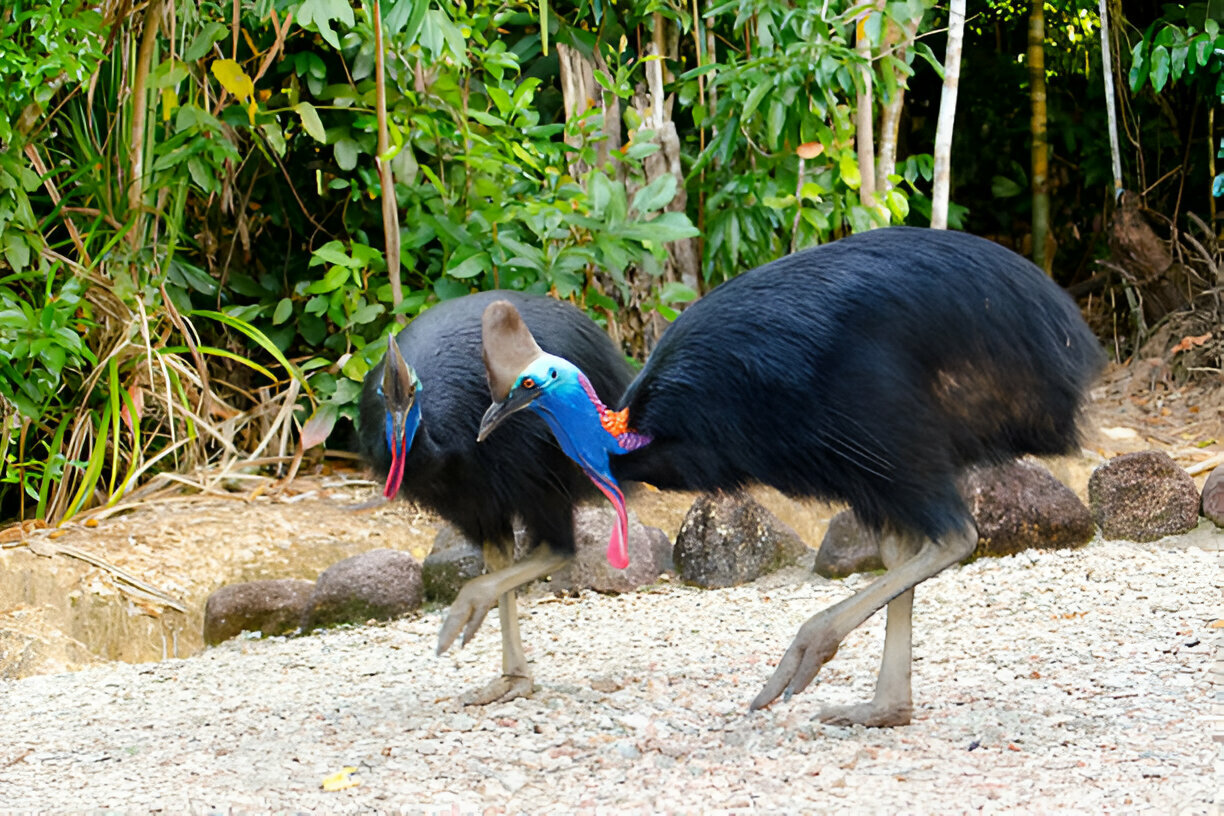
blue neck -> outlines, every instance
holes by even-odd
[[[419,390],[418,396],[406,418],[404,435],[407,442],[402,446],[405,452],[410,451],[421,421]],[[391,413],[387,412],[385,416],[385,436],[388,455],[397,448],[392,438],[393,434],[393,423]]]
[[[604,429],[598,409],[580,386],[576,382],[573,387],[556,387],[530,404],[530,407],[545,420],[564,452],[582,467],[589,476],[600,481],[616,484],[610,468],[610,454],[621,454],[626,452],[618,443],[616,438]]]

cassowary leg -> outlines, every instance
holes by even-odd
[[[912,640],[912,613],[914,590],[910,589],[888,602],[883,656],[872,701],[853,705],[824,707],[818,716],[822,721],[838,725],[859,724],[874,727],[884,727],[910,724],[912,712],[911,681]],[[881,557],[886,567],[891,569],[902,564],[918,551],[921,543],[913,537],[889,533],[884,535],[880,542]]]
[[[879,609],[910,590],[917,584],[971,555],[978,539],[975,528],[970,524],[965,529],[948,535],[938,542],[927,540],[915,555],[852,596],[829,607],[805,622],[773,674],[751,705],[751,709],[758,709],[768,705],[785,691],[787,697],[806,688],[824,664],[833,657],[842,639]],[[890,655],[885,648],[889,667],[902,662],[895,654],[900,654],[908,665],[908,650],[894,649]],[[896,627],[902,627],[901,619],[908,620],[908,613],[901,615],[899,608]],[[889,624],[893,617],[890,607]]]
[[[472,638],[494,603],[498,603],[503,645],[503,674],[486,686],[463,695],[461,699],[465,704],[486,704],[529,695],[532,689],[531,677],[521,643],[518,624],[515,590],[520,586],[563,567],[570,559],[566,556],[553,553],[547,546],[542,545],[527,558],[469,581],[453,602],[439,635],[437,653],[441,654],[447,650],[462,631],[461,647]],[[487,567],[494,568],[508,561],[497,547],[485,546]]]

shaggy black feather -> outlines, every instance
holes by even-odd
[[[937,539],[970,518],[955,482],[965,466],[1007,460],[1026,454],[1058,454],[1077,445],[1076,420],[1087,388],[1102,366],[1103,352],[1069,296],[1027,260],[992,242],[959,232],[891,227],[864,233],[793,254],[732,279],[692,304],[664,334],[644,369],[621,399],[633,428],[654,438],[643,450],[612,458],[615,476],[670,488],[710,490],[752,483],[770,484],[788,494],[846,501],[873,528],[889,524]]]
[[[542,419],[530,411],[510,418],[497,434],[477,445],[478,425],[491,399],[481,355],[481,318],[486,306],[495,300],[506,299],[516,307],[544,351],[563,353],[583,368],[602,399],[613,400],[624,391],[633,374],[623,355],[601,329],[575,306],[549,297],[493,290],[439,303],[412,320],[397,336],[397,345],[420,379],[421,423],[407,458],[400,493],[439,514],[474,541],[512,545],[514,516],[522,518],[531,546],[544,540],[557,552],[573,552],[572,507],[576,500],[599,495],[589,479],[561,450]],[[359,435],[363,457],[383,477],[391,465],[384,424],[385,410],[378,388],[383,373],[381,363],[366,375],[360,400]]]

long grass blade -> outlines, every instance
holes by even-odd
[[[220,312],[208,310],[194,310],[187,315],[192,317],[199,316],[218,321],[244,334],[259,345],[283,366],[290,375],[300,383],[307,394],[313,398],[313,391],[298,367],[288,360],[276,345],[261,331],[251,324]]]

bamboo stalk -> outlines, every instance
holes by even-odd
[[[164,0],[153,0],[145,11],[144,27],[133,80],[131,97],[132,115],[129,155],[130,178],[128,188],[128,204],[131,217],[143,220],[143,198],[145,135],[148,108],[146,87],[162,15]],[[128,237],[134,249],[138,249],[143,241],[143,230],[132,228]]]
[[[1031,181],[1032,203],[1032,258],[1034,263],[1049,274],[1052,258],[1047,258],[1046,247],[1049,230],[1048,159],[1046,94],[1044,60],[1044,0],[1032,0],[1028,38],[1028,64],[1030,80],[1031,120]]]
[[[376,161],[380,177],[382,210],[385,244],[385,257],[392,296],[393,308],[399,305],[403,298],[402,283],[400,275],[400,238],[393,172],[390,162],[385,157],[389,149],[389,139],[386,104],[385,59],[381,20],[380,0],[373,0],[373,22],[375,38],[376,115],[378,126],[377,156]],[[406,323],[406,317],[400,314],[397,318],[401,325]]]

